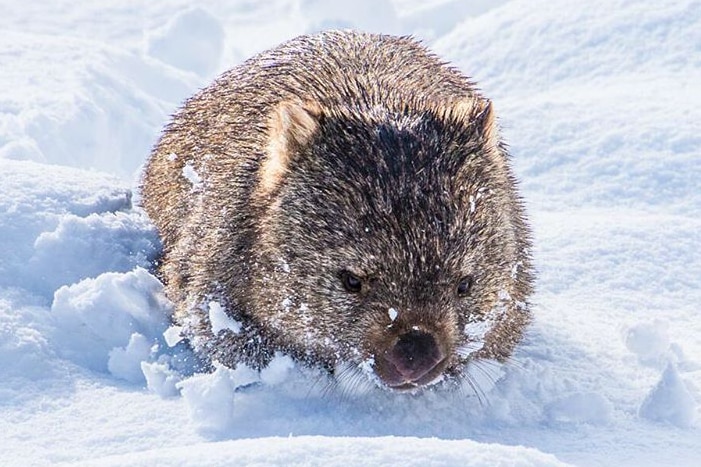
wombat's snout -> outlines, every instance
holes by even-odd
[[[445,359],[445,355],[441,350],[432,334],[415,329],[400,336],[395,344],[381,355],[378,364],[378,374],[388,386],[398,389],[411,388],[432,382],[438,375],[436,371]]]

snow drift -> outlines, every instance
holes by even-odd
[[[357,2],[352,7],[313,1],[207,2],[195,9],[185,1],[139,1],[76,6],[66,1],[26,3],[0,14],[0,283],[0,435],[4,465],[74,464],[79,465],[263,465],[563,465],[697,465],[701,460],[701,319],[701,207],[698,123],[701,119],[701,9],[695,0],[659,1],[654,8],[625,0],[586,3],[509,1],[466,6],[456,1]],[[138,207],[138,172],[167,117],[185,97],[240,59],[292,36],[331,25],[417,35],[476,80],[497,109],[535,229],[535,257],[539,273],[534,325],[511,363],[474,369],[480,390],[430,391],[417,397],[376,391],[353,395],[333,386],[324,373],[297,367],[282,356],[260,374],[243,367],[198,374],[198,362],[167,320],[171,307],[152,271],[160,246],[152,225]]]

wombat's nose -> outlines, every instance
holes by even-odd
[[[415,382],[419,380],[439,364],[443,360],[444,356],[439,348],[433,335],[420,331],[413,330],[400,336],[396,344],[385,354],[385,358],[401,376],[405,382]]]

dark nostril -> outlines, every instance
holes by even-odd
[[[435,339],[430,333],[413,330],[400,336],[396,344],[386,353],[386,358],[404,378],[410,381],[414,381],[422,377],[443,360],[443,355],[439,348]]]
[[[415,364],[421,360],[426,354],[431,353],[436,349],[436,342],[432,335],[421,331],[410,331],[410,332],[402,335],[393,349],[402,356],[409,362]]]

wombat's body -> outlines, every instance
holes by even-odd
[[[508,357],[530,318],[526,307],[532,279],[529,255],[529,233],[490,105],[461,73],[448,67],[411,39],[349,32],[330,32],[297,38],[241,64],[187,101],[166,129],[146,168],[143,186],[143,205],[161,233],[164,249],[161,270],[170,299],[175,303],[175,317],[196,350],[231,367],[241,362],[257,367],[264,366],[278,350],[314,367],[362,371],[385,387],[408,390],[461,374],[471,359]],[[228,327],[218,325],[222,312],[237,323]]]

